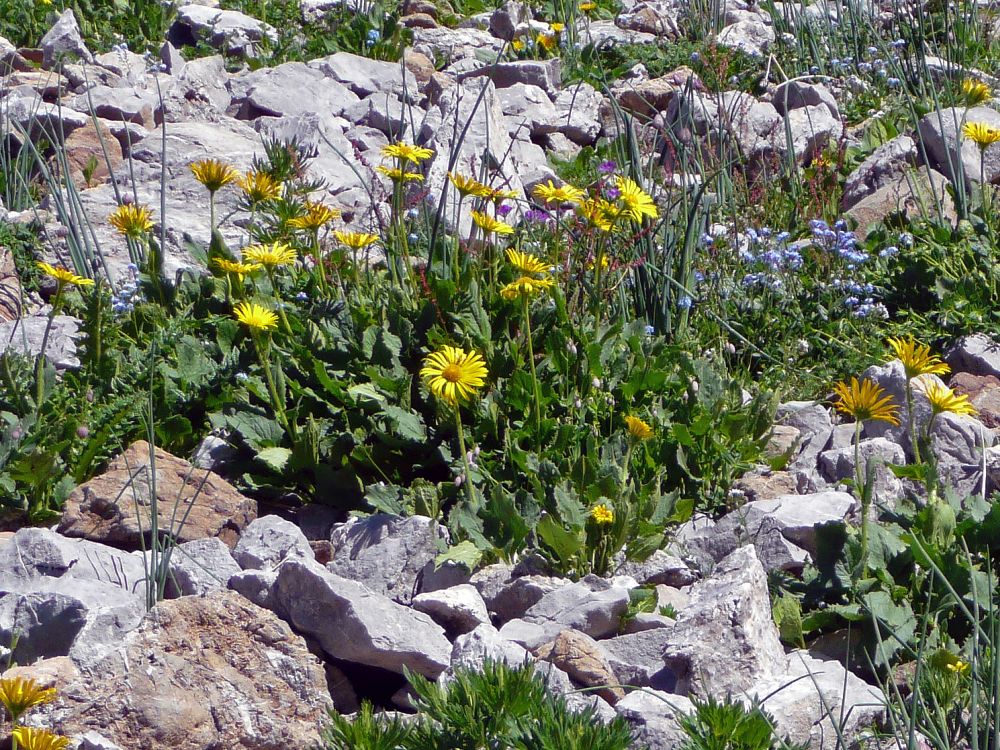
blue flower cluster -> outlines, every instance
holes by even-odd
[[[785,283],[782,277],[786,272],[797,271],[802,265],[803,259],[798,247],[789,242],[790,236],[788,232],[775,232],[767,226],[759,229],[749,228],[745,234],[745,242],[741,244],[739,251],[739,259],[751,269],[742,279],[742,285],[747,288],[768,289],[773,292],[780,292],[784,287]]]
[[[142,296],[139,286],[139,273],[138,266],[130,262],[127,267],[125,280],[117,291],[112,295],[112,310],[115,315],[120,315],[132,312],[136,303],[142,301]]]
[[[846,221],[841,220],[836,221],[832,227],[822,220],[814,218],[809,224],[814,243],[830,252],[834,252],[846,262],[848,268],[852,270],[866,262],[870,258],[869,254],[858,246],[856,237],[848,228]]]

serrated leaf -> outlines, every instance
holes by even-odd
[[[256,453],[255,459],[261,462],[277,473],[282,472],[292,454],[291,450],[284,447],[275,446],[262,449]]]
[[[445,563],[450,562],[464,565],[470,572],[475,571],[476,567],[482,559],[483,553],[472,541],[466,540],[452,546],[449,549],[439,555],[435,559],[435,569],[439,568]]]

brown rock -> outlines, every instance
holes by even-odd
[[[330,702],[323,665],[307,648],[305,640],[271,612],[255,606],[235,592],[217,592],[204,597],[186,597],[161,603],[146,616],[139,628],[127,635],[121,647],[91,667],[82,668],[77,678],[60,689],[56,703],[34,709],[31,716],[62,735],[75,736],[94,730],[123,748],[171,748],[175,750],[214,750],[219,747],[246,750],[305,750],[316,745]]]
[[[434,63],[428,56],[423,53],[407,50],[404,56],[404,63],[407,69],[414,77],[418,84],[423,84],[429,81],[436,70]]]
[[[887,218],[896,215],[901,215],[909,220],[937,216],[937,200],[941,205],[942,219],[953,225],[958,221],[954,203],[948,191],[949,183],[945,176],[925,166],[906,173],[860,201],[845,213],[857,222],[855,233],[863,240],[874,227]]]
[[[407,0],[404,5],[404,14],[408,15],[418,13],[427,15],[436,20],[438,19],[438,9],[434,4],[428,0]]]
[[[798,494],[798,485],[795,475],[786,471],[749,472],[734,483],[733,488],[742,491],[747,502],[772,499],[783,495]]]
[[[763,451],[765,458],[773,459],[785,456],[790,457],[793,451],[799,443],[801,436],[801,432],[798,428],[788,425],[775,424],[773,428]]]
[[[21,318],[21,304],[22,292],[20,282],[13,259],[13,254],[8,247],[0,245],[0,321],[12,321]]]
[[[32,70],[24,72],[15,72],[5,79],[4,84],[5,89],[9,90],[21,86],[28,86],[39,94],[46,102],[54,102],[67,91],[69,83],[65,76],[53,71]]]
[[[689,68],[684,66],[658,78],[645,81],[620,89],[615,92],[619,104],[625,109],[635,114],[650,117],[666,110],[675,94],[691,85],[696,91],[702,88],[699,80],[694,72]]]
[[[415,13],[402,17],[400,20],[401,25],[407,28],[418,28],[431,29],[439,27],[437,21],[431,16],[425,13]]]
[[[148,537],[151,515],[149,443],[138,441],[112,462],[105,473],[77,487],[68,499],[57,531],[71,537],[80,537],[129,549],[140,549],[143,534]],[[171,530],[179,543],[213,536],[218,537],[231,548],[235,545],[243,528],[256,517],[256,502],[240,494],[227,482],[214,473],[195,468],[188,462],[157,448],[155,454],[157,513],[159,528],[166,532]]]
[[[15,666],[3,672],[2,677],[6,679],[21,678],[35,680],[42,688],[54,688],[58,691],[62,691],[80,677],[80,672],[75,663],[70,657],[63,656],[41,659],[27,666]]]
[[[121,145],[106,126],[102,124],[99,131],[92,122],[74,131],[67,138],[65,144],[65,153],[72,180],[78,188],[84,189],[106,183],[112,172],[121,173],[124,163]],[[85,174],[92,167],[88,182]],[[105,149],[108,155],[105,159]]]
[[[559,633],[555,640],[536,649],[535,654],[539,659],[549,661],[567,673],[571,679],[584,687],[602,688],[595,692],[613,705],[625,695],[624,690],[620,687],[599,643],[592,638],[576,630],[568,629]]]
[[[948,384],[960,395],[967,395],[971,404],[976,408],[979,420],[990,429],[1000,429],[1000,379],[991,375],[980,376],[964,372],[954,373]]]

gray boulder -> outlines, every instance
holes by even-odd
[[[267,515],[256,519],[244,528],[237,543],[232,552],[232,556],[242,570],[253,569],[264,570],[275,569],[286,560],[292,558],[313,559],[314,555],[309,542],[298,526],[275,515]]]
[[[527,575],[515,578],[502,585],[494,595],[488,598],[484,596],[488,607],[501,624],[512,619],[521,617],[533,606],[548,594],[570,583],[567,579],[537,575]]]
[[[944,356],[945,361],[950,365],[955,372],[965,372],[977,375],[991,375],[1000,378],[1000,344],[989,336],[981,333],[975,333],[961,338],[947,350]]]
[[[71,8],[67,8],[60,15],[53,25],[40,41],[43,57],[42,63],[44,68],[51,69],[61,62],[68,62],[78,59],[88,63],[94,62],[94,58],[84,42],[74,13]]]
[[[216,591],[222,591],[227,588],[230,577],[240,572],[240,567],[234,559],[227,545],[215,536],[183,543],[172,550],[170,560],[170,576],[167,583],[168,596],[202,595]]]
[[[527,622],[545,626],[552,624],[577,630],[594,638],[605,637],[617,631],[629,601],[628,589],[614,585],[602,578],[589,574],[576,583],[561,587],[547,594],[525,612],[523,619]]]
[[[672,692],[676,686],[676,678],[672,671],[664,665],[663,654],[670,641],[670,625],[662,628],[644,630],[639,632],[618,636],[600,641],[609,664],[619,684],[627,686],[650,688]]]
[[[488,611],[482,597],[472,584],[461,584],[455,586],[431,592],[419,594],[412,599],[412,606],[416,611],[425,613],[450,633],[457,634],[470,632],[480,625],[490,622]]]
[[[177,47],[188,45],[194,46],[202,42],[227,55],[251,58],[256,56],[258,47],[263,40],[277,41],[277,32],[273,27],[239,11],[219,9],[197,4],[181,5],[167,35],[167,40]]]
[[[263,68],[229,81],[229,88],[233,95],[232,106],[238,108],[237,115],[240,119],[254,119],[261,116],[272,116],[277,117],[315,113],[337,116],[359,101],[359,97],[344,85],[329,77],[320,69],[298,62],[288,62],[272,68]],[[302,96],[303,91],[310,91],[310,96]]]
[[[361,584],[329,572],[317,563],[293,559],[282,564],[272,592],[276,611],[300,632],[314,637],[326,653],[337,659],[402,673],[404,666],[433,680],[450,665],[452,647],[442,629],[427,616],[371,591]]]
[[[682,715],[692,712],[694,707],[691,701],[686,697],[658,690],[645,689],[632,692],[616,704],[615,711],[635,726],[635,739],[639,746],[648,746],[649,750],[674,750],[689,738],[681,729],[678,719]]]
[[[844,192],[841,204],[843,210],[849,209],[887,184],[902,176],[917,163],[918,153],[915,141],[907,135],[901,135],[888,141],[877,148],[859,165],[845,181]]]
[[[840,120],[840,112],[835,98],[828,88],[820,84],[810,84],[800,80],[791,80],[779,85],[772,96],[772,102],[780,114],[785,115],[793,110],[813,106],[825,106],[835,120]]]
[[[46,328],[50,319],[46,316],[33,316],[0,323],[0,354],[9,351],[25,354],[33,358],[38,356],[41,350]],[[46,356],[58,370],[75,369],[79,367],[80,363],[76,355],[77,349],[76,341],[80,335],[78,318],[67,315],[57,315],[53,320],[45,351]]]
[[[980,181],[981,155],[978,146],[961,134],[962,125],[966,123],[982,123],[995,128],[1000,127],[1000,113],[990,107],[977,106],[970,108],[948,108],[932,112],[924,116],[918,124],[918,135],[926,150],[928,165],[945,175],[954,183],[963,178],[967,189]],[[1000,149],[990,147],[985,150],[985,178],[988,183],[994,183],[1000,175]]]
[[[229,578],[228,587],[262,608],[271,610],[275,609],[273,593],[273,589],[278,576],[277,570],[251,570],[236,572]]]
[[[326,76],[348,87],[353,93],[362,98],[377,93],[389,93],[407,101],[415,101],[417,97],[417,85],[413,75],[403,66],[397,63],[381,61],[344,52],[339,52],[326,57],[310,61],[308,66],[319,70]]]

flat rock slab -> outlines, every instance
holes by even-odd
[[[122,748],[173,748],[177,750],[210,750],[226,746],[243,750],[308,749],[318,744],[319,730],[331,705],[323,665],[307,648],[305,640],[271,612],[254,606],[234,592],[221,592],[202,597],[186,597],[157,605],[144,619],[139,628],[127,635],[118,649],[93,666],[62,677],[58,683],[59,701],[33,710],[32,718],[61,734],[74,737],[93,730]]]
[[[219,537],[230,549],[236,544],[241,530],[256,516],[256,502],[242,495],[226,481],[214,474],[195,468],[188,462],[155,448],[155,467],[151,465],[149,444],[139,440],[112,462],[104,473],[77,487],[68,499],[57,531],[71,537],[81,537],[130,549],[139,549],[151,526],[153,507],[150,478],[154,469],[156,473],[156,515],[160,530],[171,531],[180,543],[208,537]],[[171,519],[183,519],[184,523],[178,529],[178,522]]]

